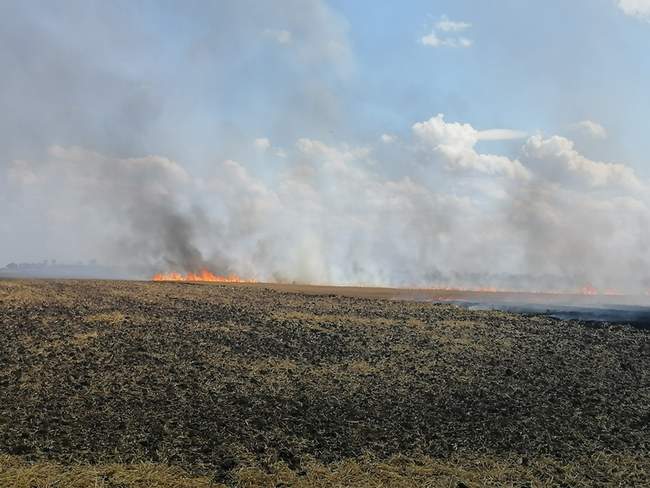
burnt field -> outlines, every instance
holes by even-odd
[[[90,281],[36,281],[0,280],[0,486],[101,486],[105,487],[160,486],[480,486],[648,486],[650,480],[650,331],[625,326],[591,325],[545,317],[465,309],[453,305],[388,299],[389,292],[282,286]]]

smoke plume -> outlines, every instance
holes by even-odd
[[[374,139],[357,135],[354,115],[337,93],[359,76],[347,22],[321,0],[273,2],[184,2],[150,20],[131,2],[65,2],[61,10],[46,2],[5,3],[0,20],[0,64],[3,68],[0,125],[0,257],[6,261],[56,258],[60,260],[97,259],[145,277],[156,271],[196,271],[202,268],[262,280],[347,284],[572,289],[589,284],[599,288],[638,293],[650,289],[647,250],[650,244],[649,184],[633,168],[619,161],[599,161],[582,154],[573,141],[561,135],[523,132],[514,128],[480,127],[433,112],[400,127],[386,126]],[[171,22],[177,41],[173,44],[146,25]]]

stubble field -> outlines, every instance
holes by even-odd
[[[338,486],[650,486],[650,332],[627,327],[594,327],[579,323],[490,311],[469,311],[450,305],[392,299],[387,291],[282,286],[100,281],[0,281],[0,487],[77,487]]]

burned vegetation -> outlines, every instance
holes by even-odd
[[[639,486],[650,483],[650,333],[630,327],[587,327],[582,323],[496,312],[467,310],[448,305],[339,294],[333,289],[275,288],[257,284],[218,284],[8,280],[0,282],[0,486],[157,487],[186,486],[522,486],[523,482],[535,486]]]

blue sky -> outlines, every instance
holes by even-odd
[[[343,22],[351,58],[347,73],[340,77],[327,71],[307,69],[301,74],[307,78],[314,77],[336,96],[339,112],[323,116],[322,125],[301,135],[327,139],[330,132],[351,142],[371,139],[384,132],[406,133],[413,123],[441,112],[451,119],[467,122],[479,128],[510,127],[532,132],[567,133],[567,126],[583,120],[592,120],[604,126],[610,135],[606,142],[584,144],[583,150],[594,157],[627,162],[644,173],[650,147],[645,121],[650,109],[647,85],[650,78],[650,57],[646,54],[650,39],[650,26],[642,17],[626,15],[612,0],[591,0],[530,2],[510,1],[484,2],[462,1],[417,1],[392,4],[385,2],[330,2],[331,11]],[[207,93],[207,118],[212,118],[218,112],[245,119],[244,124],[257,120],[255,127],[260,133],[269,132],[268,115],[282,108],[288,94],[274,90],[300,70],[290,53],[269,52],[268,45],[251,50],[249,58],[236,66],[236,72],[226,81],[225,90],[233,92],[224,100],[219,92]],[[419,42],[444,15],[455,21],[472,23],[464,33],[473,43],[470,48],[425,47]],[[270,28],[283,29],[288,27],[279,22]],[[201,115],[197,114],[199,127],[203,124]],[[301,42],[296,35],[291,44]]]
[[[616,135],[600,148],[611,158],[632,159],[642,171],[650,146],[646,134],[650,102],[648,87],[650,64],[647,48],[650,44],[650,25],[640,19],[625,15],[612,0],[547,1],[543,2],[500,1],[488,2],[460,0],[456,1],[412,1],[396,5],[383,2],[333,2],[349,21],[351,41],[359,66],[359,77],[354,81],[365,95],[359,103],[368,123],[360,124],[364,129],[382,130],[377,124],[387,124],[395,131],[406,130],[411,122],[441,111],[456,120],[465,120],[478,127],[514,127],[530,131],[558,132],[577,120],[595,119]],[[473,24],[465,33],[474,43],[469,49],[427,48],[418,42],[442,16]]]
[[[332,100],[303,108],[302,117],[314,120],[314,131],[293,131],[287,139],[303,136],[326,138],[330,130],[350,141],[374,138],[380,132],[408,132],[413,123],[441,112],[451,119],[467,122],[479,128],[510,127],[532,132],[559,133],[580,120],[594,120],[606,128],[611,137],[597,148],[601,158],[625,160],[642,171],[650,147],[644,122],[650,108],[647,85],[650,78],[649,23],[642,16],[626,15],[615,0],[533,1],[500,0],[492,2],[460,0],[454,1],[367,2],[317,1],[328,14],[312,13],[300,19],[300,12],[288,2],[245,2],[253,5],[236,8],[229,2],[188,2],[185,8],[174,2],[108,2],[62,2],[63,8],[37,2],[15,3],[16,16],[25,24],[68,53],[76,51],[93,76],[103,77],[108,73],[149,95],[151,104],[160,106],[146,130],[178,130],[179,120],[199,146],[206,147],[221,123],[261,133],[272,132],[295,99],[296,80],[305,81],[301,96],[309,100],[311,93],[332,94]],[[471,24],[462,34],[472,41],[471,48],[429,47],[419,43],[442,17]],[[317,43],[331,41],[345,43],[345,67],[332,58],[317,57]],[[264,30],[285,30],[293,36],[288,44],[273,43]],[[157,153],[160,137],[153,137],[155,143],[145,147]],[[103,101],[92,95],[90,102],[101,110]],[[4,8],[12,10],[11,1]]]
[[[650,138],[646,137],[650,110],[650,0],[480,0],[381,2],[325,0],[119,1],[39,1],[3,2],[0,8],[0,212],[0,260],[92,259],[118,264],[195,271],[198,265],[268,279],[346,283],[419,284],[488,281],[505,276],[561,276],[565,283],[616,283],[626,288],[650,289],[648,246],[650,242]]]

